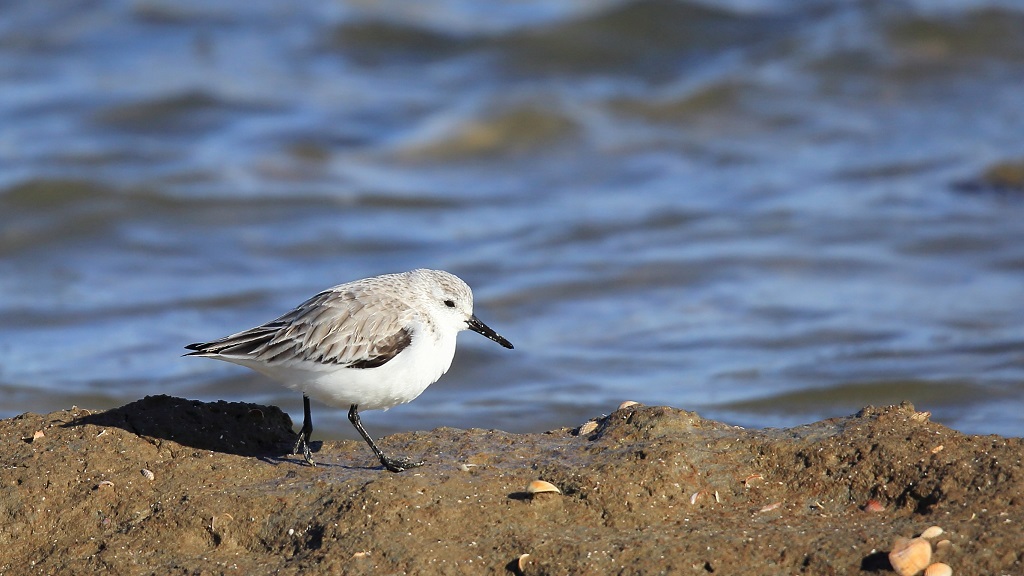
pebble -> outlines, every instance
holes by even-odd
[[[930,564],[932,551],[930,542],[921,538],[908,539],[900,537],[896,539],[889,555],[890,564],[899,576],[912,576],[924,569]]]
[[[942,528],[938,526],[931,526],[925,530],[921,533],[921,537],[927,539],[931,539],[936,537],[940,535],[944,532]]]
[[[578,430],[577,435],[582,436],[588,435],[596,429],[598,425],[596,421],[590,420],[581,425]]]
[[[952,576],[953,572],[951,566],[941,562],[932,564],[925,570],[925,576]]]
[[[932,413],[928,411],[922,411],[920,412],[916,412],[910,416],[910,420],[920,422],[925,422],[931,417]]]

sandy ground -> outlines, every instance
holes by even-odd
[[[44,415],[26,414],[0,422],[0,574],[311,574],[816,574],[893,573],[887,555],[895,540],[938,524],[945,532],[933,540],[936,560],[951,565],[955,574],[1024,574],[1024,440],[991,436],[967,436],[935,423],[909,405],[866,409],[857,415],[784,430],[745,430],[672,408],[635,406],[617,410],[586,428],[520,435],[491,430],[441,429],[392,435],[379,441],[387,453],[425,459],[428,464],[396,475],[382,470],[365,444],[353,441],[315,443],[316,468],[289,454],[295,438],[290,419],[276,408],[242,403],[204,403],[160,395],[101,413],[75,408]],[[538,478],[554,484],[562,493],[528,494],[526,486]]]

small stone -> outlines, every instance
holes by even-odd
[[[32,440],[35,441],[45,437],[45,433],[41,430],[38,430],[34,432]]]
[[[911,421],[923,422],[927,421],[931,416],[931,412],[926,411],[916,412],[910,416]]]
[[[951,567],[949,565],[940,562],[931,564],[925,571],[925,576],[952,576],[953,572]]]
[[[596,421],[590,420],[581,425],[578,430],[577,433],[578,436],[583,436],[591,434],[598,426]]]
[[[912,576],[924,569],[930,564],[932,551],[930,542],[921,538],[908,539],[904,538],[897,538],[888,557],[893,569],[901,576]]]
[[[938,526],[932,526],[924,530],[921,534],[921,538],[930,539],[934,538],[940,535],[944,532],[942,528]]]

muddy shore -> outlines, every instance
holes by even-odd
[[[933,559],[951,565],[954,574],[1024,574],[1024,441],[1018,438],[964,435],[934,422],[910,405],[863,409],[859,414],[789,429],[750,430],[729,426],[675,408],[634,406],[614,411],[585,427],[522,435],[493,430],[444,428],[391,435],[378,442],[390,454],[424,459],[427,465],[398,474],[385,472],[364,444],[354,441],[314,443],[316,468],[289,453],[295,438],[290,418],[275,407],[226,402],[206,403],[159,395],[101,413],[77,408],[40,415],[31,413],[0,421],[0,542],[1,574],[264,574],[825,574],[893,573],[887,554],[897,536],[914,537],[933,524],[943,528]],[[530,495],[526,485],[539,478],[562,491]]]

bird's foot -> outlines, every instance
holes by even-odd
[[[312,458],[311,451],[306,437],[304,434],[300,433],[297,441],[293,448],[292,454],[300,454],[300,449],[306,463],[315,467],[316,465]]]
[[[382,457],[381,462],[387,470],[396,473],[412,468],[421,466],[425,463],[422,461],[415,461],[403,458],[396,458]]]

